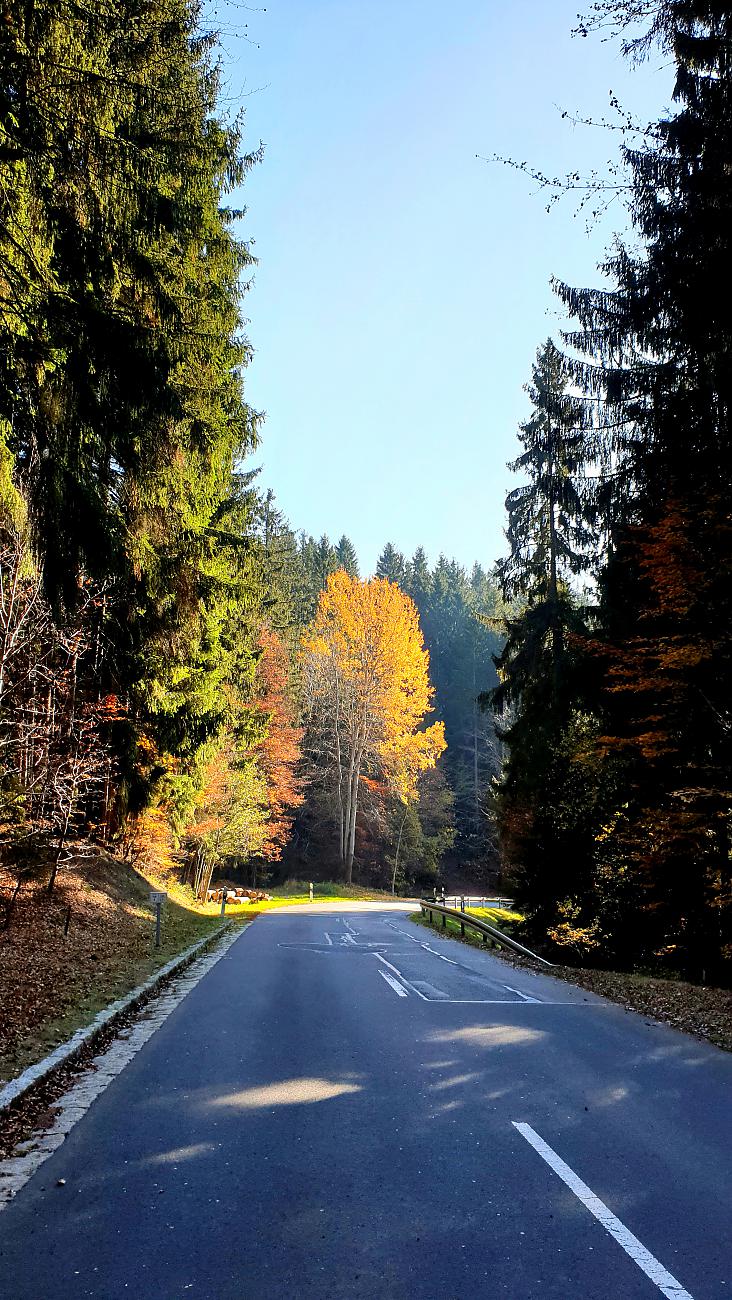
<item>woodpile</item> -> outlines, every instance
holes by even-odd
[[[222,903],[225,891],[229,902],[247,902],[251,903],[265,901],[270,901],[271,896],[262,891],[258,890],[239,888],[230,888],[216,887],[208,890],[206,896],[206,902]]]

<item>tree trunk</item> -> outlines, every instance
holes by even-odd
[[[393,874],[391,891],[394,896],[395,893],[395,886],[398,868],[402,837],[409,805],[405,805],[405,811],[401,823],[399,833]]]
[[[53,892],[61,858],[65,847],[73,804],[71,799],[67,807],[63,829],[59,841],[47,889],[49,896]]]
[[[355,851],[355,836],[358,794],[358,786],[360,775],[361,753],[356,759],[351,779],[349,799],[350,804],[347,840],[346,869],[346,884],[352,883],[352,876]]]

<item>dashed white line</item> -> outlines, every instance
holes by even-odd
[[[333,946],[333,942],[331,937],[329,933],[325,932],[324,931],[324,936],[326,941],[329,946]]]
[[[689,1293],[642,1244],[630,1231],[532,1128],[526,1123],[512,1121],[513,1125],[577,1197],[668,1300],[694,1300]]]
[[[408,995],[407,990],[391,975],[386,971],[380,970],[379,973],[382,977],[394,990],[400,997],[407,997]]]
[[[421,947],[433,955],[446,962],[453,965],[457,965],[457,962],[441,954],[430,948],[428,944],[422,942]]]

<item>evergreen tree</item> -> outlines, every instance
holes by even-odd
[[[383,549],[377,561],[376,576],[394,582],[403,587],[405,578],[405,557],[391,543],[387,543]]]
[[[99,584],[100,627],[93,659],[99,690],[113,692],[127,704],[116,734],[124,778],[122,806],[142,806],[156,786],[175,788],[175,800],[190,801],[208,743],[225,721],[222,686],[235,659],[240,672],[244,650],[231,650],[232,609],[251,611],[260,598],[256,573],[245,553],[253,503],[232,479],[235,463],[256,441],[256,418],[242,398],[242,371],[250,353],[239,318],[240,276],[253,259],[234,231],[238,214],[225,208],[227,192],[241,183],[256,156],[241,154],[239,132],[219,118],[215,38],[200,31],[197,0],[99,0],[94,5],[8,0],[0,27],[0,165],[3,182],[0,193],[0,439],[13,481],[27,504],[28,528],[57,623],[72,622],[90,582]],[[253,656],[241,679],[252,678]]]
[[[404,588],[414,601],[421,615],[427,606],[431,589],[431,576],[426,553],[422,547],[418,547],[411,559],[407,564],[404,581]]]
[[[521,600],[520,611],[507,619],[507,640],[496,662],[500,682],[491,695],[494,709],[504,718],[500,734],[509,751],[496,797],[504,860],[516,874],[519,895],[544,929],[553,906],[566,892],[567,827],[553,814],[562,795],[555,763],[577,704],[576,654],[571,645],[583,631],[582,622],[567,583],[587,565],[592,536],[583,507],[581,477],[584,435],[575,425],[577,402],[566,395],[567,376],[558,350],[549,340],[538,352],[529,393],[534,407],[531,417],[520,427],[521,454],[510,468],[528,475],[528,482],[509,493],[507,500],[509,554],[497,569],[505,600]]]
[[[611,553],[602,588],[602,640],[596,648],[603,724],[599,751],[624,769],[622,789],[605,850],[613,844],[615,870],[631,874],[645,906],[644,953],[664,953],[699,972],[730,953],[732,906],[729,865],[730,683],[732,676],[732,551],[729,521],[732,390],[732,309],[727,289],[732,265],[732,11],[710,0],[661,0],[643,9],[652,19],[647,34],[626,40],[626,53],[641,54],[657,42],[676,64],[675,113],[655,123],[638,148],[626,148],[632,214],[643,244],[636,250],[621,245],[605,266],[611,289],[576,290],[560,285],[558,291],[580,326],[567,340],[581,358],[572,366],[575,379],[603,409],[606,447],[615,459],[615,481],[622,484],[626,504],[609,521]],[[608,2],[596,18],[629,29],[635,5]]]
[[[350,577],[359,577],[359,572],[358,561],[356,551],[352,542],[347,536],[343,535],[340,539],[335,548],[335,556],[337,567],[344,570]]]

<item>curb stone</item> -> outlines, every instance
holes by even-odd
[[[193,960],[183,964],[186,969],[173,971],[158,995],[141,1000],[140,1013],[131,1025],[115,1036],[99,1055],[92,1058],[80,1076],[52,1104],[54,1119],[50,1127],[30,1132],[25,1139],[17,1143],[8,1158],[0,1161],[0,1212],[8,1207],[22,1189],[64,1142],[69,1134],[98,1098],[126,1067],[181,1003],[242,936],[239,927],[225,926],[227,933],[217,932],[219,943],[209,943],[209,952],[199,953],[204,944],[199,944]],[[59,1178],[57,1186],[63,1185],[65,1180]]]

